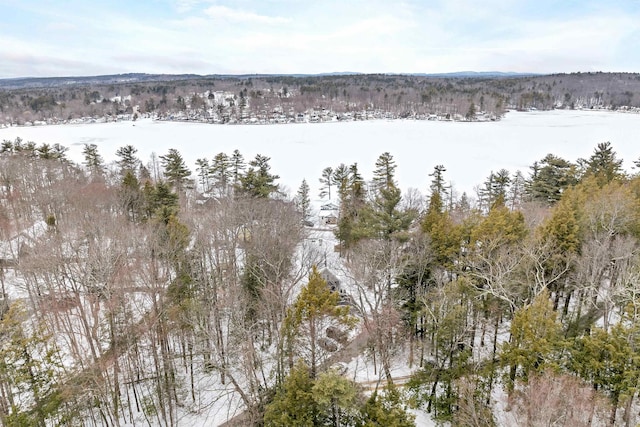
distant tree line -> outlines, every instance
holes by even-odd
[[[631,73],[601,73],[597,72],[513,77],[436,77],[412,75],[388,75],[382,74],[296,77],[287,76],[255,77],[212,77],[184,76],[182,80],[168,75],[166,81],[141,79],[132,83],[94,81],[74,84],[49,82],[45,87],[20,86],[0,88],[0,124],[23,124],[40,120],[61,122],[82,117],[113,119],[124,116],[133,117],[137,113],[163,118],[179,117],[203,121],[217,119],[220,123],[251,117],[271,118],[274,114],[293,115],[311,110],[343,113],[382,112],[394,117],[425,117],[432,114],[448,117],[473,118],[477,111],[499,118],[507,109],[598,108],[610,109],[640,107],[640,75]]]

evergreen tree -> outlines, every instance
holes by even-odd
[[[554,204],[559,200],[562,194],[569,186],[573,185],[577,182],[576,177],[575,165],[563,159],[552,154],[549,154],[539,162],[534,162],[534,165],[530,167],[532,172],[526,186],[526,192],[529,198],[549,204]]]
[[[356,162],[349,167],[349,176],[348,180],[349,190],[349,196],[351,203],[360,206],[364,204],[365,188],[364,189],[365,184],[364,180],[359,172],[358,167]]]
[[[246,166],[243,156],[237,148],[233,152],[230,159],[231,165],[230,164],[231,170],[231,174],[234,186],[240,184],[240,179],[244,170],[245,170]]]
[[[633,325],[629,327],[619,322],[607,331],[601,328],[594,328],[590,334],[576,339],[570,350],[569,366],[571,370],[593,385],[594,389],[604,392],[609,396],[612,402],[612,410],[609,421],[611,426],[615,426],[616,413],[621,400],[633,398],[637,391],[637,386],[640,379],[640,354],[635,343],[638,335],[637,326]]]
[[[319,180],[321,184],[321,190],[319,196],[321,199],[327,196],[330,201],[331,199],[331,189],[334,183],[333,176],[333,167],[327,167],[323,169],[321,178]]]
[[[266,198],[278,190],[278,185],[274,183],[280,177],[270,173],[269,157],[258,154],[255,159],[249,162],[250,167],[245,174],[240,177],[240,191],[243,193],[252,197]]]
[[[199,178],[199,182],[204,192],[209,192],[210,182],[211,167],[207,158],[198,158],[196,161],[196,170]]]
[[[497,203],[504,205],[511,180],[509,172],[505,169],[502,169],[496,173],[492,171],[479,192],[479,197],[485,207],[489,209]]]
[[[550,283],[549,288],[555,294],[554,301],[554,309],[558,309],[560,298],[565,297],[565,307],[562,314],[567,315],[569,299],[571,292],[564,294],[567,280],[562,277],[567,275],[580,252],[583,238],[580,223],[580,216],[574,194],[576,190],[570,189],[563,193],[563,197],[555,206],[551,214],[537,230],[541,242],[549,247],[549,255],[542,265],[546,282]]]
[[[164,171],[164,175],[167,180],[175,189],[179,191],[183,190],[185,186],[188,182],[188,178],[191,174],[182,156],[178,150],[171,148],[166,155],[159,156]]]
[[[409,238],[408,233],[409,228],[415,218],[415,212],[410,210],[404,210],[400,208],[401,196],[401,190],[394,186],[381,189],[369,208],[363,210],[362,216],[358,223],[358,227],[365,228],[357,234],[363,236],[369,236],[389,240],[396,239],[394,240],[405,241]]]
[[[430,187],[431,194],[437,193],[442,201],[445,192],[448,188],[445,183],[443,174],[446,172],[446,168],[442,165],[436,165],[433,172],[428,175],[433,177],[431,182]]]
[[[134,146],[130,145],[125,146],[121,147],[116,151],[116,155],[120,158],[116,163],[120,170],[120,174],[123,176],[130,172],[135,174],[141,164],[140,160],[136,157],[137,150]]]
[[[148,219],[157,218],[166,224],[172,216],[176,215],[178,210],[178,195],[172,191],[169,185],[162,181],[158,182],[155,186],[147,181],[143,187],[142,192],[144,203],[144,219]]]
[[[0,154],[13,154],[14,152],[14,146],[13,141],[4,139],[0,145]]]
[[[470,105],[465,117],[469,121],[475,120],[476,116],[476,107],[474,103],[472,102]]]
[[[406,232],[414,218],[414,211],[404,211],[400,209],[401,191],[396,185],[394,175],[396,166],[392,156],[388,153],[384,153],[377,159],[373,182],[373,199],[369,205],[364,205],[358,214],[358,220],[354,225],[357,230],[355,234],[358,238],[371,237],[387,240],[396,239],[404,240],[408,238]]]
[[[511,336],[509,342],[503,345],[500,357],[502,364],[509,368],[507,383],[509,391],[513,390],[515,379],[520,376],[526,382],[529,375],[533,373],[540,373],[551,366],[557,366],[558,354],[561,348],[562,327],[556,319],[556,313],[553,309],[553,305],[546,290],[537,296],[531,304],[520,309],[516,312],[511,324]]]
[[[66,155],[67,150],[68,152],[68,148],[63,146],[59,143],[55,143],[53,146],[53,158],[63,162],[67,160]]]
[[[349,307],[338,305],[340,295],[336,292],[331,290],[315,266],[313,266],[308,282],[302,289],[295,302],[288,312],[285,320],[285,324],[289,331],[290,337],[300,346],[306,350],[303,354],[308,355],[306,358],[310,367],[310,377],[315,380],[321,360],[319,356],[319,341],[325,330],[328,321],[334,320],[341,325],[350,327],[354,320],[349,314]],[[299,339],[303,337],[309,338],[303,341]]]
[[[302,216],[303,222],[309,221],[311,216],[311,202],[309,194],[310,194],[310,188],[305,179],[303,179],[302,183],[297,193],[296,198],[296,204]]]
[[[321,373],[315,381],[312,390],[314,399],[317,405],[319,414],[317,425],[336,426],[350,426],[357,422],[358,418],[358,401],[359,396],[356,388],[356,384],[332,370]]]
[[[140,188],[140,184],[133,171],[128,170],[123,178],[119,194],[122,206],[127,215],[130,220],[135,222],[140,220],[142,215],[143,195]]]
[[[349,186],[349,168],[345,164],[341,164],[333,170],[332,181],[337,188],[338,194],[339,199],[341,203],[348,198],[347,194]]]
[[[317,425],[318,410],[317,405],[313,397],[313,381],[308,368],[304,363],[299,362],[292,370],[280,388],[277,390],[273,400],[266,406],[264,418],[264,423],[265,427],[288,427],[292,426],[309,427],[313,427]]]
[[[380,394],[377,390],[372,393],[361,410],[361,421],[355,425],[358,427],[415,427],[415,416],[408,413],[407,409],[402,403],[400,393],[396,388],[390,387],[384,393]]]
[[[396,187],[395,178],[395,173],[396,165],[392,155],[388,152],[381,154],[376,161],[373,176],[373,185],[375,190],[388,189],[392,187]]]
[[[7,426],[31,426],[44,427],[53,423],[60,416],[58,412],[63,402],[59,384],[56,381],[62,371],[62,365],[55,345],[50,342],[51,338],[42,325],[28,325],[28,314],[21,302],[11,304],[0,321],[0,335],[2,339],[0,343],[0,421]]]
[[[426,213],[421,223],[422,231],[430,237],[432,250],[437,264],[447,269],[452,269],[459,255],[462,245],[462,229],[454,223],[448,212],[444,211],[442,201],[439,192],[434,191],[431,195]]]
[[[99,177],[103,175],[104,171],[104,162],[102,156],[99,154],[97,144],[85,144],[83,150],[84,160],[84,164],[92,176]]]
[[[53,152],[52,148],[49,144],[43,143],[36,149],[38,157],[38,158],[43,159],[52,159],[53,157]]]
[[[511,179],[511,183],[508,192],[506,200],[509,209],[514,210],[520,207],[525,198],[524,198],[526,183],[526,181],[521,171],[517,170],[513,175]]]
[[[16,149],[18,152],[17,148],[20,147],[19,151],[24,155],[31,158],[35,158],[37,156],[36,147],[37,149],[35,142],[31,141],[28,141],[22,145],[18,145],[17,144]]]
[[[358,170],[357,164],[353,164],[347,168],[341,165],[333,172],[338,174],[339,180],[336,180],[340,197],[340,209],[338,225],[335,231],[336,236],[340,242],[341,248],[341,254],[363,237],[367,235],[367,231],[365,227],[358,227],[359,216],[366,205],[364,194],[364,181]],[[347,175],[343,175],[346,171]]]
[[[527,234],[524,216],[520,211],[511,212],[504,204],[502,200],[499,199],[495,201],[493,206],[486,217],[471,231],[471,246],[484,252],[485,256],[490,256],[492,252],[505,245],[516,244],[522,240]]]
[[[579,163],[584,169],[584,177],[592,176],[596,177],[599,185],[602,186],[615,180],[623,179],[624,175],[622,169],[622,159],[617,159],[616,154],[610,142],[604,142],[598,144],[592,155],[586,160],[580,158]]]
[[[226,194],[231,180],[235,172],[233,169],[232,159],[229,158],[225,153],[221,152],[216,155],[213,159],[210,171],[211,177],[213,181],[213,185],[218,189],[221,195]]]

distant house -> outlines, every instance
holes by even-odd
[[[17,264],[20,257],[31,247],[35,244],[36,240],[43,236],[47,230],[47,225],[45,221],[38,221],[33,225],[25,229],[7,241],[0,241],[0,266],[9,266]]]
[[[322,205],[321,205],[320,209],[323,210],[338,210],[339,208],[338,206],[330,202],[329,203]]]
[[[323,268],[320,272],[321,277],[326,281],[327,285],[332,292],[338,292],[340,297],[338,304],[341,305],[353,305],[354,302],[352,297],[348,293],[336,275],[331,272],[328,268]],[[327,330],[327,335],[334,340],[343,344],[347,337],[344,333],[338,330],[332,331],[334,336],[330,336],[331,332]]]
[[[321,218],[324,224],[327,225],[337,225],[338,223],[338,218],[337,216],[333,214],[328,214],[330,215],[322,216]]]
[[[327,286],[329,287],[331,291],[336,292],[341,292],[341,283],[339,279],[327,268],[323,268],[320,272],[320,276],[327,282]]]

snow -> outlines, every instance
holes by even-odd
[[[357,162],[365,179],[370,179],[377,156],[388,150],[397,162],[397,179],[404,190],[411,188],[427,189],[433,167],[440,164],[447,168],[446,176],[452,180],[458,192],[473,194],[473,188],[484,180],[490,172],[505,168],[513,172],[520,170],[526,175],[531,164],[550,152],[571,161],[590,156],[598,142],[610,141],[628,171],[640,155],[636,140],[640,130],[640,115],[597,111],[552,111],[544,112],[510,113],[500,122],[468,123],[408,120],[323,123],[308,123],[264,126],[161,122],[149,120],[129,122],[6,128],[0,129],[0,140],[13,140],[17,137],[38,143],[61,144],[70,148],[69,158],[81,163],[83,144],[95,143],[107,162],[115,161],[117,148],[130,144],[137,148],[139,157],[146,162],[152,154],[163,155],[171,148],[177,148],[194,171],[196,158],[211,158],[220,151],[229,154],[238,148],[248,162],[258,153],[271,157],[272,172],[281,176],[279,182],[295,192],[304,177],[310,185],[313,197],[319,190],[318,179],[326,167]],[[199,385],[198,406],[181,411],[180,423],[186,425],[216,425],[241,410],[242,405],[228,387],[222,386],[213,376],[197,375]],[[338,275],[345,287],[349,283],[334,247],[335,242],[329,226],[310,231],[306,249],[315,251],[332,273]],[[374,372],[372,360],[364,353],[345,364],[349,376],[365,386],[375,384],[380,377],[379,367]],[[416,369],[410,368],[405,354],[401,352],[393,363],[393,377],[401,381]],[[412,411],[417,415],[416,424],[420,426],[436,426],[430,416],[422,411]],[[144,311],[144,298],[135,298],[136,310]],[[319,209],[327,200],[314,203],[318,217],[326,212]],[[20,287],[12,273],[6,281],[16,284],[16,293]],[[502,330],[499,336],[500,343],[508,337],[508,331]],[[505,414],[501,416],[499,425],[509,425]],[[500,403],[503,396],[498,393],[492,397]],[[487,337],[493,332],[488,328]]]
[[[218,125],[153,121],[149,119],[133,122],[126,122],[28,127],[13,127],[0,129],[0,140],[12,140],[19,136],[24,140],[50,144],[59,143],[70,148],[69,158],[80,163],[84,144],[95,143],[107,162],[115,160],[117,148],[130,144],[137,148],[139,157],[146,163],[154,151],[158,155],[166,154],[169,148],[177,148],[195,173],[195,159],[203,157],[211,158],[221,151],[230,154],[238,148],[248,162],[258,153],[271,157],[272,172],[281,176],[279,182],[294,193],[305,177],[315,195],[319,190],[319,179],[325,167],[357,163],[365,179],[370,179],[377,157],[388,150],[397,162],[397,179],[402,189],[415,188],[427,191],[434,165],[443,164],[447,169],[446,175],[460,194],[464,191],[471,195],[475,186],[482,183],[489,173],[504,168],[513,173],[519,169],[528,177],[529,166],[550,152],[571,161],[589,157],[598,143],[610,140],[619,157],[625,160],[623,165],[628,171],[640,155],[636,140],[640,130],[640,115],[605,111],[556,111],[510,112],[499,122],[460,122],[393,120],[275,125]]]

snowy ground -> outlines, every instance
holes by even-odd
[[[599,142],[610,141],[628,171],[640,155],[637,137],[640,132],[640,115],[597,111],[553,111],[549,112],[510,113],[501,122],[461,123],[422,121],[386,121],[258,126],[240,125],[233,126],[145,121],[97,124],[30,127],[0,129],[0,140],[20,138],[24,140],[50,144],[59,143],[70,148],[69,158],[81,162],[83,144],[96,143],[107,162],[114,161],[117,148],[130,144],[139,149],[138,156],[146,162],[154,151],[158,155],[165,154],[169,148],[178,148],[194,172],[196,159],[202,157],[212,158],[216,153],[239,149],[248,161],[259,153],[271,157],[272,172],[281,176],[279,182],[295,192],[304,177],[310,184],[313,196],[318,194],[318,180],[324,167],[357,162],[365,179],[369,179],[377,158],[382,152],[389,151],[398,163],[397,178],[402,189],[417,188],[426,192],[434,165],[443,164],[458,191],[473,194],[473,187],[484,180],[490,172],[505,168],[513,172],[519,168],[528,176],[528,166],[550,152],[571,161],[588,157]],[[215,425],[231,416],[239,408],[237,398],[220,392],[220,384],[214,381],[202,387],[204,401],[209,402],[199,414],[184,412],[183,425]],[[323,264],[341,277],[340,261],[333,249],[335,241],[330,230],[322,228],[312,231],[308,241],[323,257]],[[379,371],[374,372],[372,362],[364,354],[347,364],[349,375],[364,385],[379,380]],[[394,364],[393,376],[400,378],[412,373],[403,355]],[[435,425],[428,415],[421,411],[416,411],[418,427]],[[7,280],[17,286],[13,291],[19,293],[21,289],[14,277],[8,275]],[[209,398],[214,395],[224,397],[214,402]]]
[[[326,167],[357,162],[365,179],[370,179],[377,156],[388,150],[397,162],[397,178],[402,189],[417,188],[426,192],[434,166],[441,164],[447,168],[446,176],[458,191],[473,195],[473,188],[484,181],[490,172],[505,168],[512,172],[520,168],[527,177],[531,163],[551,153],[572,161],[589,156],[599,142],[610,141],[621,159],[625,160],[623,166],[629,171],[640,155],[636,137],[640,132],[640,115],[601,111],[571,111],[560,110],[544,112],[510,112],[499,122],[447,122],[410,120],[291,124],[287,125],[214,125],[193,123],[156,122],[149,120],[98,124],[0,128],[0,140],[20,138],[38,143],[59,143],[70,148],[69,156],[76,161],[82,161],[83,144],[96,143],[106,161],[114,161],[117,148],[130,144],[138,148],[139,157],[146,162],[154,151],[157,155],[166,154],[169,148],[178,148],[195,173],[195,160],[202,157],[211,158],[220,151],[229,154],[238,148],[248,161],[258,153],[271,157],[272,172],[281,176],[280,183],[295,192],[303,178],[307,179],[313,194],[317,194],[321,172]]]

